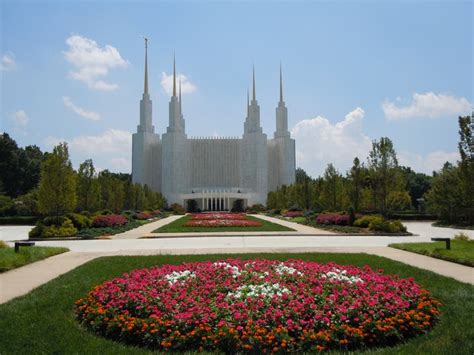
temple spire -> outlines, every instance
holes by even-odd
[[[280,62],[280,102],[283,102],[283,86],[282,71],[282,67]]]
[[[256,99],[256,93],[255,78],[255,69],[253,65],[253,101],[257,100]]]
[[[175,98],[176,94],[176,69],[175,60],[175,56],[174,54],[173,63],[173,95]]]
[[[148,94],[148,76],[147,59],[147,46],[148,38],[144,37],[145,45],[145,64],[144,81],[144,94]]]
[[[249,101],[249,90],[247,87],[247,115],[249,111],[249,104],[250,106]]]
[[[181,77],[179,80],[179,101],[180,111],[181,113],[182,106],[181,91]]]

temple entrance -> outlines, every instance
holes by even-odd
[[[213,189],[203,188],[193,188],[190,193],[184,194],[181,195],[182,202],[189,212],[197,211],[222,212],[231,212],[235,202],[239,200],[239,204],[241,211],[247,207],[248,200],[250,196],[245,189],[237,187],[234,188],[217,188]]]

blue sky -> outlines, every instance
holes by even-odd
[[[143,88],[143,35],[150,37],[149,50],[150,90],[153,102],[153,120],[158,133],[164,132],[168,121],[168,96],[163,78],[171,73],[173,53],[176,52],[177,72],[184,76],[183,108],[188,136],[234,136],[242,134],[245,115],[246,90],[250,83],[252,64],[256,67],[257,91],[263,129],[270,137],[275,129],[275,109],[278,98],[278,66],[283,63],[285,100],[289,110],[289,124],[297,146],[297,164],[313,175],[322,173],[328,162],[334,162],[343,173],[357,154],[364,161],[372,140],[386,135],[393,140],[401,163],[425,172],[440,168],[444,161],[457,159],[457,115],[469,113],[473,103],[473,2],[432,2],[405,1],[317,2],[114,2],[2,1],[1,6],[1,130],[10,133],[21,145],[36,144],[47,151],[60,140],[68,140],[74,166],[91,156],[99,168],[130,172],[131,138],[139,119],[139,102]]]

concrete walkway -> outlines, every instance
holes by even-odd
[[[426,270],[432,271],[441,275],[454,278],[459,281],[474,285],[474,268],[399,250],[385,247],[317,248],[298,247],[288,248],[269,247],[261,248],[256,247],[234,248],[213,248],[209,246],[205,248],[190,248],[142,250],[119,250],[112,252],[93,252],[89,253],[79,252],[70,252],[59,255],[4,273],[0,274],[0,304],[27,293],[39,286],[89,261],[101,256],[124,255],[150,255],[171,254],[175,255],[245,253],[297,253],[308,252],[331,253],[366,253],[384,257]]]
[[[264,215],[252,215],[253,217],[262,219],[273,223],[282,225],[295,230],[298,234],[311,235],[335,235],[335,233],[321,229],[319,229],[301,224],[277,218]]]
[[[230,236],[237,237],[243,237],[243,231],[229,232],[218,231],[214,232],[197,232],[175,233],[153,233],[153,231],[182,217],[180,214],[176,216],[171,216],[126,232],[109,237],[109,239],[128,239],[151,238],[180,238],[203,237],[225,237]],[[326,236],[335,235],[335,233],[288,221],[272,217],[261,215],[252,215],[253,217],[258,218],[293,229],[295,231],[277,231],[261,232],[257,231],[253,232],[245,232],[245,236],[289,236],[293,235],[308,236]]]
[[[182,217],[181,215],[174,215],[156,221],[154,222],[148,223],[140,227],[127,231],[123,233],[117,234],[110,236],[110,239],[137,239],[143,236],[152,234],[151,232]]]

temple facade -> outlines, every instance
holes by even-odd
[[[169,104],[169,122],[166,132],[161,135],[156,133],[152,121],[152,104],[148,89],[147,43],[145,39],[145,67],[144,90],[140,104],[140,122],[132,139],[132,182],[147,185],[152,189],[162,193],[169,204],[178,203],[186,207],[189,200],[194,200],[202,211],[226,211],[231,209],[235,200],[242,200],[244,207],[256,204],[266,204],[267,194],[280,186],[295,183],[295,141],[290,136],[288,129],[288,115],[283,96],[283,81],[280,67],[280,91],[279,100],[276,110],[276,127],[273,138],[269,139],[262,129],[260,122],[260,109],[256,97],[255,70],[253,74],[253,84],[251,101],[247,93],[247,115],[245,119],[243,135],[239,138],[188,138],[185,128],[185,122],[182,110],[181,87],[177,90],[175,61],[173,65],[173,92]]]

